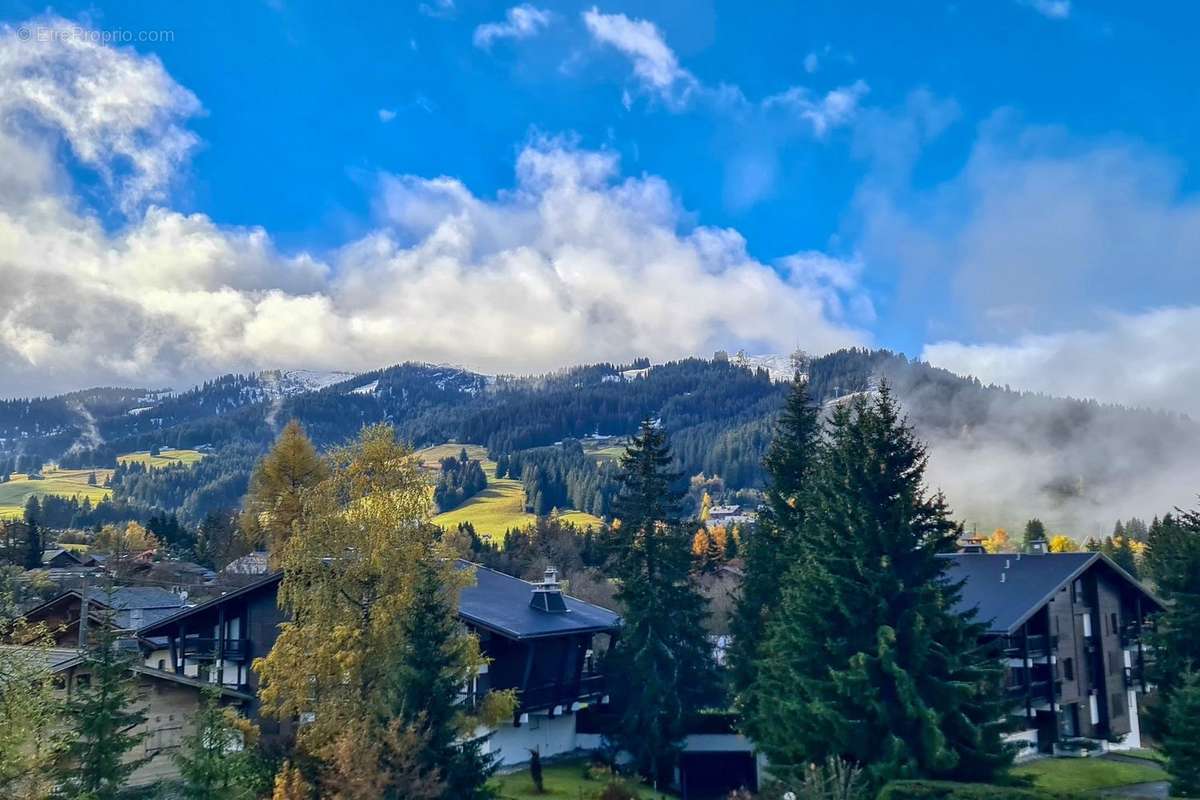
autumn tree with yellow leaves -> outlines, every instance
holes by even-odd
[[[287,775],[277,785],[277,794],[295,792],[302,782],[318,786],[348,763],[362,769],[361,754],[346,753],[345,733],[352,731],[359,742],[375,742],[379,772],[416,779],[425,792],[431,780],[445,782],[445,797],[473,798],[492,770],[491,761],[480,755],[478,742],[462,736],[482,722],[474,710],[498,704],[460,704],[457,690],[484,664],[476,638],[456,623],[456,592],[473,579],[469,571],[461,570],[429,521],[432,509],[428,478],[409,448],[397,441],[390,425],[365,428],[355,442],[326,455],[321,479],[299,491],[290,533],[280,539],[276,558],[284,573],[277,601],[290,615],[269,655],[254,662],[261,679],[260,696],[264,713],[281,718],[302,718],[296,746],[319,765],[317,774]],[[421,769],[400,768],[385,744],[416,741],[430,742],[415,762]],[[411,787],[397,785],[398,776],[379,797],[406,797]],[[435,663],[433,677],[423,665]]]
[[[298,421],[292,420],[284,428],[270,452],[259,462],[252,474],[243,512],[240,519],[243,536],[251,546],[268,550],[277,562],[282,548],[297,526],[302,524],[309,490],[328,476],[328,465],[319,455]]]

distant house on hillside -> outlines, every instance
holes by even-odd
[[[43,551],[41,562],[43,567],[49,569],[69,569],[95,565],[95,560],[85,554],[78,554],[70,550],[61,548],[52,548]]]
[[[753,511],[745,510],[739,505],[715,505],[709,509],[707,521],[713,524],[726,525],[747,524],[755,522],[756,515]]]
[[[952,562],[949,579],[964,582],[960,609],[978,611],[977,619],[988,626],[988,637],[1000,642],[1008,669],[1006,691],[1024,728],[1011,737],[1042,753],[1071,748],[1073,740],[1088,739],[1112,750],[1141,747],[1139,697],[1152,688],[1146,681],[1146,669],[1153,657],[1143,641],[1150,615],[1163,609],[1161,603],[1138,582],[1100,553],[1028,554],[998,554],[964,553],[944,556]]]
[[[88,588],[88,627],[109,624],[119,630],[132,631],[175,613],[185,606],[185,599],[178,594],[156,587],[117,587],[111,590],[93,586]],[[76,647],[80,645],[80,620],[83,613],[83,595],[80,590],[71,589],[26,612],[24,619],[31,624],[44,624],[58,645],[65,647]]]
[[[563,594],[552,570],[538,583],[532,583],[460,560],[459,567],[474,570],[476,582],[460,591],[458,618],[479,637],[483,653],[490,660],[468,691],[481,695],[492,689],[517,689],[519,706],[513,719],[493,730],[487,746],[507,765],[527,761],[535,747],[544,758],[578,749],[583,740],[577,740],[575,712],[606,699],[604,676],[598,671],[597,636],[609,647],[621,624],[616,613]],[[138,632],[142,639],[164,642],[162,647],[149,653],[146,664],[193,679],[214,683],[253,696],[258,690],[258,675],[250,669],[252,660],[270,651],[286,616],[275,600],[283,574],[275,571],[218,598],[143,626]],[[267,737],[283,732],[276,721],[259,720]],[[245,707],[252,717],[257,717],[256,699]]]

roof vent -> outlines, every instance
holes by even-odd
[[[1007,573],[1003,572],[1000,575],[1000,582],[1005,584],[1006,580],[1006,574]]]
[[[530,608],[546,613],[566,613],[567,610],[557,575],[557,569],[552,566],[548,566],[545,571],[541,582],[533,584],[532,595],[530,602]]]

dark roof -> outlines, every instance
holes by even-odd
[[[41,564],[49,564],[58,557],[64,555],[76,564],[83,564],[83,560],[78,555],[71,551],[63,548],[56,548],[52,549],[47,549],[42,552]]]
[[[89,603],[116,611],[113,620],[117,627],[125,629],[140,627],[174,614],[185,605],[185,600],[176,593],[157,587],[126,587],[115,587],[111,590],[99,587],[89,587],[88,593]],[[72,589],[62,593],[25,613],[26,618],[30,618],[68,598],[80,598],[80,591]]]
[[[1055,593],[1096,563],[1102,563],[1141,592],[1154,603],[1161,605],[1143,586],[1100,552],[1043,554],[989,554],[963,553],[941,556],[952,562],[947,574],[950,581],[964,581],[959,611],[978,609],[976,620],[985,624],[992,633],[1011,633],[1054,597]]]
[[[511,638],[518,639],[612,630],[620,626],[620,617],[613,612],[568,596],[563,596],[567,613],[546,613],[529,607],[534,584],[460,559],[459,568],[475,568],[476,583],[463,589],[460,595],[459,615],[464,621]],[[226,601],[280,581],[283,572],[276,572],[249,585],[141,628],[138,633],[144,636],[165,632],[169,626],[182,619],[204,611]]]
[[[569,596],[563,595],[567,613],[549,613],[531,608],[530,601],[534,584],[484,567],[459,560],[460,568],[475,567],[476,583],[463,589],[460,596],[459,616],[466,621],[509,637],[518,639],[612,630],[620,626],[620,618],[614,612]]]
[[[219,596],[199,604],[168,615],[148,623],[140,628],[138,632],[143,637],[157,633],[165,633],[170,626],[179,620],[203,613],[223,603],[235,598],[243,596],[263,587],[278,583],[282,578],[283,572],[277,571],[236,589],[226,592]]]

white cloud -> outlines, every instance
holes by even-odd
[[[393,121],[396,117],[397,113],[394,109],[380,108],[377,113],[380,121],[386,123]]]
[[[680,66],[675,53],[667,44],[659,29],[650,21],[630,18],[624,14],[604,14],[594,7],[583,13],[584,23],[595,41],[613,47],[631,60],[635,76],[646,90],[655,94],[670,105],[677,106],[686,102],[690,93],[700,84],[692,74]]]
[[[809,90],[803,87],[793,87],[782,93],[766,97],[761,104],[765,110],[784,109],[812,125],[813,133],[819,138],[824,137],[831,129],[846,125],[858,113],[860,101],[870,90],[864,81],[860,80],[850,85],[833,90],[819,98],[814,98]]]
[[[1009,343],[967,344],[948,340],[925,347],[923,358],[958,373],[975,375],[982,380],[1053,394],[1098,398],[1131,406],[1173,409],[1200,418],[1200,359],[1196,352],[1196,342],[1200,341],[1200,306],[1160,308],[1141,313],[1110,313],[1103,325],[1057,333],[1024,335]]]
[[[1031,8],[1040,14],[1048,18],[1058,20],[1067,19],[1071,13],[1071,0],[1020,0],[1021,3]]]
[[[418,12],[424,15],[436,19],[451,19],[456,15],[457,11],[455,0],[433,0],[432,3],[423,2],[418,5]]]
[[[803,65],[806,72],[810,74],[817,72],[820,66],[820,58],[816,52],[809,52],[805,57],[803,61]]]
[[[169,183],[197,143],[196,137],[182,126],[183,119],[201,112],[197,98],[170,78],[156,57],[105,47],[89,37],[72,35],[80,26],[58,17],[47,16],[28,21],[23,30],[56,34],[23,37],[10,25],[0,26],[0,118],[7,120],[7,127],[27,137],[50,134],[63,138],[78,162],[96,171],[118,196],[123,209],[130,211],[146,200],[163,198]]]
[[[520,151],[514,187],[492,199],[478,196],[456,179],[385,175],[378,178],[376,223],[370,232],[328,253],[283,253],[264,229],[220,227],[204,214],[182,214],[160,205],[132,212],[123,228],[106,230],[61,169],[44,133],[82,124],[39,104],[27,104],[25,114],[0,116],[0,368],[5,395],[60,391],[90,384],[178,385],[222,371],[275,367],[368,369],[410,358],[454,362],[492,371],[543,370],[573,362],[647,355],[659,359],[728,347],[784,350],[801,341],[816,351],[867,341],[856,325],[862,307],[855,264],[808,252],[776,269],[752,258],[737,231],[696,225],[657,176],[623,177],[615,154],[580,150],[563,140],[536,140]],[[82,101],[88,136],[73,129],[61,135],[95,143],[84,162],[102,174],[118,175],[110,161],[123,158],[120,131],[153,152],[187,135],[178,121],[196,107],[154,60],[123,52],[79,60],[50,50],[42,55],[45,94],[57,97],[81,80],[72,70],[85,66],[95,86],[120,85],[120,75],[152,76],[157,82],[140,102],[164,104],[131,114],[127,103]],[[0,42],[0,86],[12,86],[15,46],[11,31]],[[168,177],[164,166],[154,172],[156,188]]]
[[[476,46],[488,50],[497,39],[526,39],[535,35],[541,30],[549,26],[551,19],[550,12],[526,3],[508,9],[504,21],[481,24],[474,30],[473,41]]]

